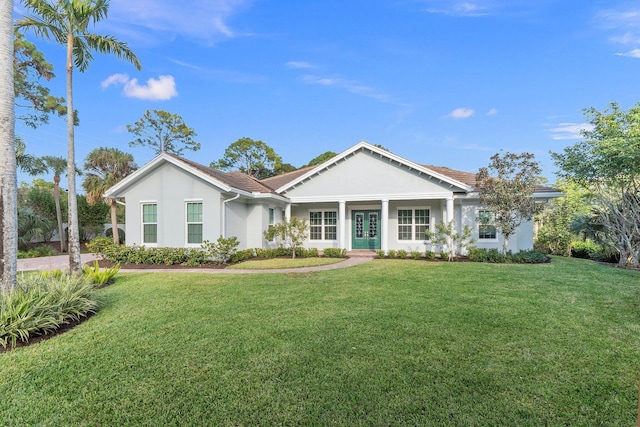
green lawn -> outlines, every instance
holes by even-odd
[[[346,260],[346,258],[334,258],[312,257],[307,258],[282,258],[260,259],[249,260],[226,267],[229,269],[279,269],[296,268],[320,266],[338,263]]]
[[[0,354],[0,424],[13,426],[32,425],[147,425],[449,425],[454,426],[635,425],[638,399],[637,382],[640,369],[640,273],[601,266],[588,261],[556,258],[548,265],[499,265],[379,260],[352,268],[305,274],[221,275],[166,273],[125,274],[114,285],[100,290],[101,311],[74,330],[36,345]]]

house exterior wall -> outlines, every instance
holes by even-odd
[[[447,183],[441,183],[437,180],[401,165],[383,158],[366,150],[362,150],[357,152],[351,157],[321,172],[302,184],[286,192],[285,195],[295,201],[296,197],[315,198],[319,201],[324,199],[330,200],[362,198],[367,196],[382,197],[389,195],[401,195],[405,199],[413,194],[442,193],[452,192]]]
[[[203,205],[203,240],[216,240],[220,234],[221,193],[218,189],[203,181],[188,174],[170,163],[165,163],[158,168],[139,180],[136,185],[125,190],[124,195],[126,202],[126,222],[127,226],[126,245],[142,245],[142,203],[157,203],[157,244],[151,246],[166,247],[186,247],[186,201],[201,201]]]

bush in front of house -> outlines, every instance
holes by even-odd
[[[545,263],[549,261],[549,257],[543,252],[537,249],[527,250],[521,251],[515,254],[510,251],[505,254],[501,253],[495,248],[490,249],[478,248],[470,248],[468,255],[469,260],[475,262],[493,263],[530,264]]]
[[[401,249],[397,251],[397,257],[400,259],[405,259],[407,258],[408,252],[406,250],[402,249]]]
[[[58,277],[54,275],[18,275],[17,285],[7,293],[0,294],[0,345],[5,348],[9,346],[14,347],[19,342],[25,342],[35,335],[40,335],[52,332],[64,324],[76,321],[94,312],[97,308],[98,304],[94,294],[94,285],[79,277],[63,274]]]
[[[234,236],[227,238],[220,236],[215,243],[205,240],[202,245],[202,249],[208,254],[210,259],[217,263],[224,264],[230,261],[233,256],[236,252],[240,243],[238,239]]]
[[[323,257],[332,258],[342,258],[346,257],[346,249],[342,248],[327,248],[323,250]]]

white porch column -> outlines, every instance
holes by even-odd
[[[291,203],[288,203],[285,208],[285,213],[284,211],[285,217],[285,218],[288,222],[291,218]]]
[[[347,223],[346,218],[346,202],[343,200],[339,202],[339,210],[338,214],[339,226],[339,248],[347,248],[346,231],[346,227]]]
[[[389,236],[389,228],[388,224],[389,214],[389,200],[385,199],[381,201],[381,250],[386,254],[389,248],[388,242]]]
[[[454,218],[454,201],[453,197],[448,197],[446,200],[446,223],[449,224]]]

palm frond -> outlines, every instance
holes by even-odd
[[[108,35],[84,34],[83,38],[88,46],[92,49],[104,54],[114,54],[120,59],[125,60],[131,63],[139,70],[142,68],[140,63],[135,53],[131,50],[126,42],[118,41],[114,36]]]

